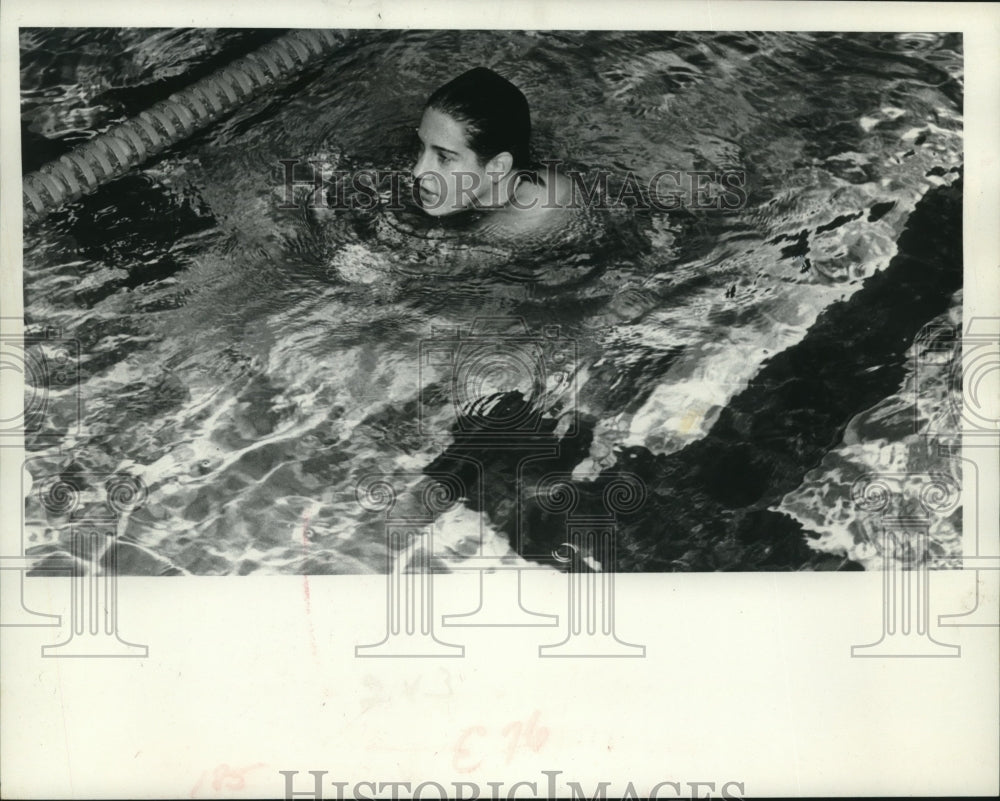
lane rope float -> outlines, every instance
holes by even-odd
[[[345,41],[343,32],[317,29],[295,31],[280,37],[149,108],[126,122],[117,125],[22,178],[24,223],[34,222],[68,201],[74,200],[123,175],[158,153],[195,133],[267,89],[297,74],[314,61],[331,52]]]

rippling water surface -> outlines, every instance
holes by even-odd
[[[486,476],[435,521],[440,562],[455,567],[477,549],[506,562],[559,548],[562,522],[517,504],[517,462],[540,443],[562,443],[557,455],[526,468],[520,483],[526,493],[547,470],[572,473],[585,490],[599,473],[627,468],[647,485],[647,503],[622,521],[621,568],[629,570],[783,569],[873,566],[872,535],[844,506],[851,480],[871,469],[946,470],[911,423],[927,419],[958,390],[914,371],[916,331],[927,322],[961,322],[962,52],[955,34],[353,32],[337,54],[102,190],[49,216],[24,234],[25,321],[81,343],[80,431],[56,450],[42,437],[28,439],[33,479],[77,471],[131,473],[146,482],[148,501],[123,525],[121,571],[134,573],[369,572],[386,569],[386,548],[377,516],[357,503],[356,484],[370,474],[393,474],[399,486],[416,485],[422,472],[475,458]],[[423,100],[442,82],[481,62],[521,86],[532,106],[537,157],[563,159],[589,176],[601,170],[646,181],[661,170],[739,171],[746,174],[747,204],[738,210],[596,210],[554,243],[485,241],[426,224],[410,212],[285,209],[281,159],[309,159],[329,170],[407,168]],[[275,32],[122,30],[22,32],[22,141],[27,171],[265,42]],[[455,418],[484,399],[532,406],[539,441],[516,454],[464,442]],[[420,342],[448,341],[480,319],[488,351],[471,397],[452,398],[449,368],[421,361]],[[521,385],[517,371],[493,369],[513,336],[537,340],[536,359],[567,359],[542,388]],[[62,519],[29,495],[27,545],[39,555],[65,552]],[[939,565],[960,553],[959,511],[931,532]],[[71,397],[54,394],[47,420],[50,434],[74,415]],[[901,259],[900,244],[909,221],[911,250],[938,255]]]

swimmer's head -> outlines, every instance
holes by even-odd
[[[505,202],[511,176],[528,166],[531,125],[527,100],[517,87],[493,71],[480,67],[468,71],[436,90],[427,102],[418,133],[421,143],[421,152],[412,172],[419,185],[421,204],[426,212],[434,216],[441,216],[477,206],[494,206]]]
[[[511,154],[513,169],[523,169],[528,167],[531,129],[529,106],[524,94],[512,83],[488,68],[478,67],[464,73],[436,90],[425,105],[444,113],[464,125],[469,146],[477,155],[482,165],[498,154],[505,151]]]

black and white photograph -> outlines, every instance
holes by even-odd
[[[962,321],[963,50],[961,34],[350,30],[28,29],[20,31],[22,155],[28,221],[24,241],[25,329],[58,334],[79,347],[75,389],[44,399],[28,434],[27,554],[62,560],[71,552],[59,522],[93,476],[130,476],[146,497],[117,534],[120,574],[377,573],[386,565],[385,516],[357,495],[381,490],[399,495],[392,516],[433,518],[435,563],[460,569],[468,556],[556,562],[569,513],[606,513],[605,489],[624,472],[636,483],[618,516],[618,571],[866,569],[882,559],[862,515],[851,514],[851,484],[866,473],[920,471],[961,476],[925,433],[955,435],[946,413],[960,392],[941,368],[942,331]],[[946,566],[961,556],[960,506],[934,526],[930,558]],[[560,488],[582,508],[560,511]],[[440,509],[423,508],[421,493],[434,491]]]
[[[25,675],[66,676],[63,690],[4,671],[6,767],[58,751],[59,769],[13,770],[12,797],[370,798],[722,797],[995,792],[1000,334],[996,264],[996,127],[997,11],[964,3],[953,19],[930,3],[776,3],[623,4],[630,16],[589,4],[519,3],[490,12],[444,3],[426,17],[404,4],[304,4],[286,17],[257,3],[240,13],[211,3],[139,13],[114,3],[90,16],[56,3],[8,5],[3,24],[2,582],[4,651]],[[896,764],[900,743],[850,738],[880,691],[887,732],[914,714],[941,738],[951,715],[978,710],[953,768]],[[81,702],[58,746],[44,742],[57,710],[25,720],[30,692],[80,692],[105,670],[125,684],[146,666],[122,700],[166,706],[145,716],[127,703],[105,719],[91,716],[104,691]],[[266,689],[233,697],[203,732],[193,722],[218,686],[268,687],[283,674],[313,708],[301,734]],[[857,713],[790,758],[811,710],[785,692]],[[712,726],[736,726],[742,707],[752,741],[771,728],[784,748],[711,741]],[[670,698],[680,692],[694,723],[689,752]],[[107,735],[107,767],[74,753]],[[123,734],[139,726],[164,743],[159,751]],[[645,693],[657,720],[637,724]],[[957,697],[918,709],[944,686]],[[769,619],[824,642],[816,649]],[[636,743],[671,743],[661,759]],[[233,737],[210,754],[210,730]],[[117,779],[109,765],[138,760]],[[857,776],[841,775],[862,750]]]

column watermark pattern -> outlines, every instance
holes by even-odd
[[[863,476],[852,485],[852,500],[860,512],[874,517],[877,534],[876,548],[882,559],[882,633],[876,642],[852,646],[851,657],[957,657],[961,655],[960,646],[938,642],[930,632],[930,600],[929,531],[932,518],[946,515],[957,509],[961,496],[959,485],[948,475],[927,473],[876,473]]]

